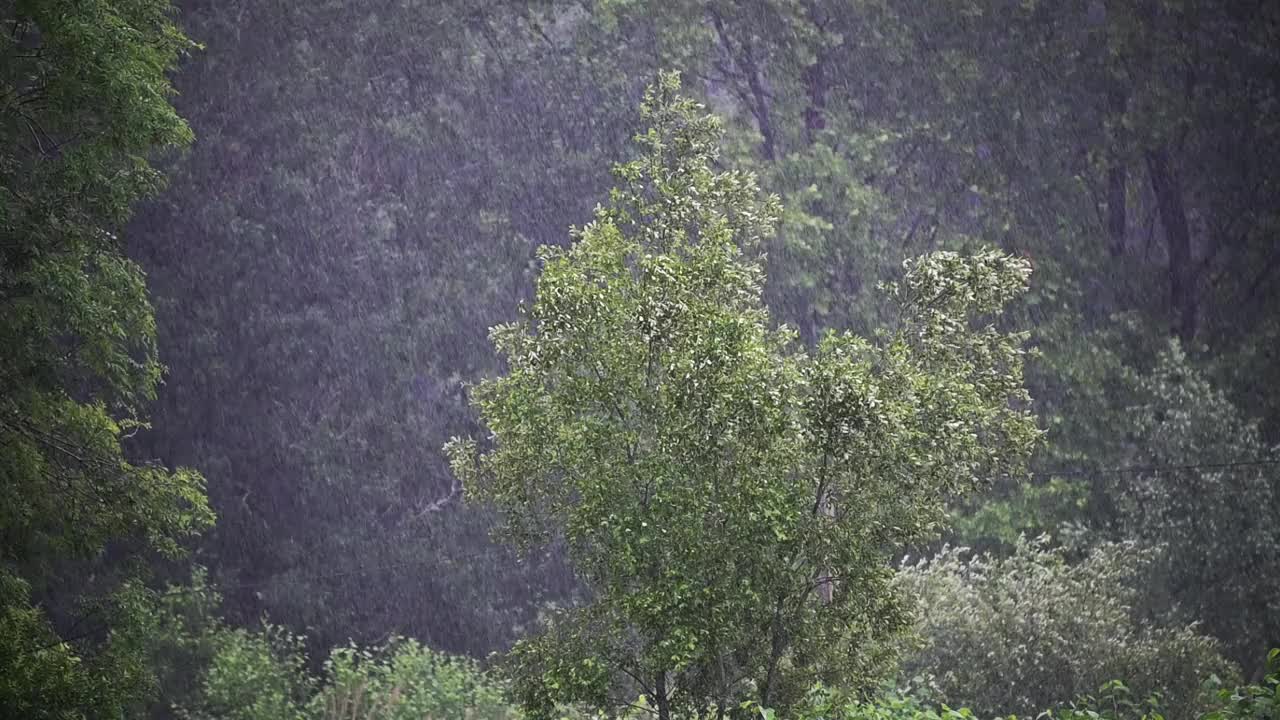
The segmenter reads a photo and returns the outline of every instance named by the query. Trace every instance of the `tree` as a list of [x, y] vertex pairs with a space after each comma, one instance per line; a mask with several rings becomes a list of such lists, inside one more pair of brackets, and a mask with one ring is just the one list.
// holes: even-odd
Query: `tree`
[[1280, 468], [1274, 458], [1276, 449], [1263, 442], [1257, 422], [1246, 417], [1208, 375], [1193, 365], [1176, 341], [1171, 341], [1148, 372], [1127, 371], [1125, 379], [1133, 391], [1133, 400], [1118, 417], [1110, 418], [1114, 434], [1123, 437], [1123, 462], [1140, 470], [1107, 480], [1116, 511], [1115, 525], [1121, 534], [1167, 548], [1162, 579], [1152, 590], [1162, 600], [1155, 607], [1169, 613], [1188, 612], [1224, 643], [1239, 664], [1251, 663], [1280, 642], [1280, 557], [1274, 550], [1280, 543]]
[[678, 93], [678, 77], [663, 73], [640, 107], [651, 128], [637, 137], [643, 156], [614, 169], [620, 184], [569, 248], [544, 248], [535, 299], [521, 320], [491, 332], [508, 372], [476, 385], [472, 400], [491, 433], [487, 445], [456, 438], [445, 448], [468, 493], [499, 508], [507, 536], [523, 549], [562, 540], [592, 596], [584, 605], [556, 613], [548, 628], [512, 651], [518, 693], [527, 710], [542, 718], [563, 701], [612, 708], [643, 696], [664, 720], [683, 710], [725, 712], [746, 697], [767, 706], [787, 707], [820, 677], [858, 683], [874, 676], [888, 639], [908, 622], [901, 600], [891, 589], [890, 551], [938, 531], [949, 496], [970, 490], [991, 472], [1015, 472], [1037, 436], [1021, 383], [1022, 335], [996, 330], [993, 316], [1026, 286], [1028, 266], [993, 250], [968, 258], [943, 252], [909, 263], [903, 281], [890, 289], [902, 309], [899, 326], [872, 339], [830, 332], [811, 356], [798, 347], [793, 330], [772, 327], [761, 297], [762, 268], [753, 253], [772, 233], [778, 202], [760, 199], [752, 176], [715, 170], [720, 124]]
[[125, 438], [145, 426], [144, 405], [154, 397], [163, 369], [157, 358], [154, 321], [141, 269], [123, 255], [117, 235], [135, 201], [160, 189], [162, 177], [147, 161], [154, 152], [187, 144], [192, 134], [168, 102], [172, 91], [165, 74], [192, 45], [172, 24], [167, 0], [102, 0], [87, 2], [8, 2], [0, 12], [0, 325], [0, 679], [0, 707], [6, 715], [32, 717], [115, 715], [147, 691], [150, 675], [140, 659], [139, 611], [149, 603], [140, 562], [149, 553], [180, 556], [184, 542], [213, 521], [198, 473], [129, 461], [122, 447]]

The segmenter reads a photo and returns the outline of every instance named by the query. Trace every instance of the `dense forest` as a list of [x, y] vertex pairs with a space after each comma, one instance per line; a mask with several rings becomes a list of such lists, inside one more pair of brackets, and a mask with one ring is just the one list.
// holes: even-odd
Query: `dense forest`
[[1206, 720], [1280, 717], [1280, 445], [1280, 2], [1247, 0], [0, 0], [0, 717], [336, 720], [568, 718], [928, 720], [1009, 717]]

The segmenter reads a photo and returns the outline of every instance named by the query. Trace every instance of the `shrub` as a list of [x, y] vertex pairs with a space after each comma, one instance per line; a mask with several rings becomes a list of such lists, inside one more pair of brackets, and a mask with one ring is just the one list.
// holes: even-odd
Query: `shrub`
[[1195, 625], [1158, 626], [1137, 613], [1138, 589], [1159, 557], [1158, 552], [1134, 543], [1105, 544], [1094, 549], [1079, 564], [1069, 564], [1062, 551], [1050, 548], [1043, 540], [1018, 540], [1010, 557], [972, 556], [963, 548], [946, 548], [935, 558], [902, 568], [898, 582], [920, 605], [914, 645], [905, 652], [903, 667], [908, 676], [919, 673], [948, 702], [967, 705], [982, 714], [1016, 713], [1033, 715], [1041, 709], [1093, 691], [1114, 678], [1132, 679], [1135, 698], [1159, 692], [1168, 700], [1171, 718], [1191, 717], [1207, 700], [1201, 681], [1210, 676], [1234, 678], [1235, 668], [1221, 657], [1218, 642], [1199, 633]]
[[396, 639], [379, 648], [342, 647], [332, 651], [319, 678], [309, 675], [302, 639], [270, 624], [262, 632], [215, 627], [207, 643], [216, 648], [188, 707], [178, 709], [179, 716], [191, 720], [448, 720], [507, 720], [518, 716], [506, 701], [503, 687], [488, 676], [471, 661], [443, 655], [410, 640]]
[[309, 704], [309, 717], [319, 720], [410, 720], [431, 719], [504, 720], [517, 717], [515, 711], [505, 700], [502, 687], [493, 682], [471, 661], [449, 657], [433, 651], [412, 640], [397, 640], [378, 652], [352, 646], [334, 650], [325, 665], [325, 685]]

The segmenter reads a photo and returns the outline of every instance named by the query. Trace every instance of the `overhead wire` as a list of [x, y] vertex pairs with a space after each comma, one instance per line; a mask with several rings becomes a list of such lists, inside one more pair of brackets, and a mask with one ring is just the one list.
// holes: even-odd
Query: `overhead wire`
[[1192, 463], [1175, 465], [1137, 465], [1095, 469], [1080, 468], [1049, 470], [1038, 470], [1027, 474], [1031, 477], [1042, 478], [1072, 476], [1092, 476], [1137, 473], [1197, 470], [1211, 470], [1280, 465], [1280, 458], [1261, 458], [1257, 459], [1225, 462]]
[[[1140, 473], [1157, 473], [1199, 470], [1226, 470], [1253, 467], [1280, 466], [1280, 458], [1259, 458], [1247, 460], [1192, 463], [1169, 465], [1143, 465], [1121, 466], [1091, 470], [1086, 468], [1074, 468], [1051, 470], [1037, 470], [1022, 476], [1037, 478], [1110, 475]], [[436, 559], [431, 557], [410, 561], [374, 565], [338, 572], [296, 577], [295, 581], [308, 582], [320, 582], [354, 576], [371, 574], [426, 566]], [[258, 581], [218, 587], [175, 588], [158, 594], [161, 598], [211, 592], [232, 592], [263, 587], [276, 579]]]

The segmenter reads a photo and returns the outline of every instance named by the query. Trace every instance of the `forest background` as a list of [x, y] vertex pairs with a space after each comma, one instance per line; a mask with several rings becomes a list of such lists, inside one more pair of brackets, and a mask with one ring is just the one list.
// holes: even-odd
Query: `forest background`
[[[933, 542], [911, 547], [900, 579], [924, 607], [899, 677], [919, 677], [940, 698], [987, 712], [1029, 712], [1121, 678], [1144, 691], [1188, 692], [1207, 676], [1260, 680], [1267, 649], [1280, 644], [1280, 364], [1280, 252], [1276, 179], [1280, 172], [1280, 6], [1269, 2], [1174, 1], [600, 0], [593, 2], [209, 2], [21, 0], [4, 4], [0, 303], [3, 583], [6, 698], [64, 692], [69, 707], [137, 707], [163, 688], [150, 713], [210, 697], [207, 672], [222, 649], [151, 647], [158, 625], [199, 616], [225, 634], [263, 626], [321, 659], [333, 648], [410, 636], [436, 651], [483, 658], [536, 628], [548, 609], [581, 602], [584, 590], [555, 546], [523, 558], [491, 540], [492, 509], [465, 503], [440, 448], [450, 436], [482, 434], [465, 387], [504, 371], [487, 334], [532, 296], [539, 245], [566, 245], [613, 185], [610, 167], [633, 157], [642, 93], [662, 69], [680, 69], [685, 89], [725, 121], [719, 163], [750, 172], [781, 201], [778, 231], [766, 239], [766, 305], [809, 346], [833, 329], [869, 335], [896, 322], [877, 285], [901, 278], [904, 260], [932, 251], [998, 248], [1033, 265], [1032, 285], [1001, 322], [1031, 332], [1027, 383], [1044, 436], [1027, 476], [989, 477], [985, 491], [953, 503], [951, 527]], [[157, 682], [148, 668], [162, 652], [182, 654]]]

